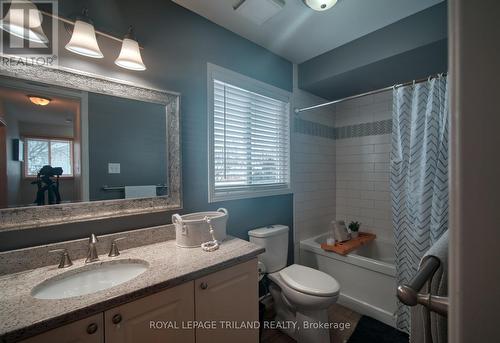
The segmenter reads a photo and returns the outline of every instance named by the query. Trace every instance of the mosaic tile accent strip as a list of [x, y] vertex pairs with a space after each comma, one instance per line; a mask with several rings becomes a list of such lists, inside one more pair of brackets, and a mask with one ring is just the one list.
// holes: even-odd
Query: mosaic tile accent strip
[[341, 139], [367, 136], [389, 134], [392, 132], [392, 119], [386, 120], [359, 124], [335, 128], [335, 139]]
[[375, 135], [391, 134], [392, 130], [392, 119], [374, 122], [353, 125], [340, 127], [336, 127], [336, 128], [299, 118], [295, 118], [294, 125], [294, 132], [308, 135], [321, 137], [331, 139], [342, 139]]
[[299, 118], [295, 118], [294, 125], [294, 132], [308, 135], [315, 136], [332, 139], [335, 139], [335, 128], [322, 124], [311, 121], [306, 120]]

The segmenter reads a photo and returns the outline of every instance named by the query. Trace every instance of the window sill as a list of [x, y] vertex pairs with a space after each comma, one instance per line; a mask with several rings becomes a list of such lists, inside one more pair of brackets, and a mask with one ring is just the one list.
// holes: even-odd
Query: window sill
[[283, 188], [281, 189], [274, 189], [254, 191], [228, 192], [224, 194], [217, 194], [209, 193], [209, 198], [208, 202], [211, 203], [227, 201], [235, 200], [256, 198], [274, 196], [292, 194], [293, 192], [291, 188]]

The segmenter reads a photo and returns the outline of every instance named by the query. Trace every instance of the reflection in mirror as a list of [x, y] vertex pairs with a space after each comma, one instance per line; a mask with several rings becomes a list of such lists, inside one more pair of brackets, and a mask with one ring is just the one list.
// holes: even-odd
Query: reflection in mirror
[[1, 177], [4, 191], [0, 203], [3, 207], [14, 207], [36, 205], [63, 202], [72, 202], [81, 200], [79, 172], [75, 172], [75, 168], [80, 166], [80, 154], [75, 154], [74, 148], [79, 145], [80, 134], [74, 131], [79, 127], [74, 122], [79, 122], [80, 100], [37, 93], [30, 93], [30, 90], [24, 90], [1, 86], [0, 91], [0, 114], [5, 124], [0, 135], [0, 145], [6, 148], [1, 163], [6, 166]]
[[89, 154], [90, 200], [104, 200], [126, 198], [149, 197], [160, 195], [166, 195], [167, 171], [166, 111], [164, 105], [144, 102], [100, 94], [88, 93]]
[[168, 173], [167, 168], [167, 118], [165, 105], [100, 94], [83, 92], [9, 80], [0, 84], [0, 160], [0, 208], [35, 206], [86, 201], [153, 197], [167, 195]]

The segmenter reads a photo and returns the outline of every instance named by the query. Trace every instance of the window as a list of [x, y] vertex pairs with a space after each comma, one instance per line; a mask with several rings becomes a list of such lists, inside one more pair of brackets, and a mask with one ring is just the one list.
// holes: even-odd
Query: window
[[62, 177], [73, 177], [73, 141], [69, 139], [59, 138], [47, 138], [25, 137], [25, 177], [36, 177], [41, 168], [46, 165], [50, 165], [53, 167], [61, 167], [63, 171]]
[[215, 201], [290, 193], [290, 127], [289, 123], [290, 93], [277, 88], [221, 68], [209, 64], [209, 134], [210, 138], [209, 151], [210, 156], [209, 167], [209, 201]]

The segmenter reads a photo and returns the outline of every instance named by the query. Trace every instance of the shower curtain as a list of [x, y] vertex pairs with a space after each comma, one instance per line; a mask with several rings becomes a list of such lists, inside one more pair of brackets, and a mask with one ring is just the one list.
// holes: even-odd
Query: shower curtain
[[[391, 166], [391, 192], [393, 219], [396, 249], [396, 275], [398, 284], [408, 283], [417, 271], [420, 260], [423, 255], [448, 227], [448, 134], [449, 120], [447, 79], [444, 75], [418, 84], [394, 89], [393, 94], [393, 120]], [[398, 302], [397, 315], [397, 327], [409, 333], [410, 325], [410, 311], [408, 307]]]

